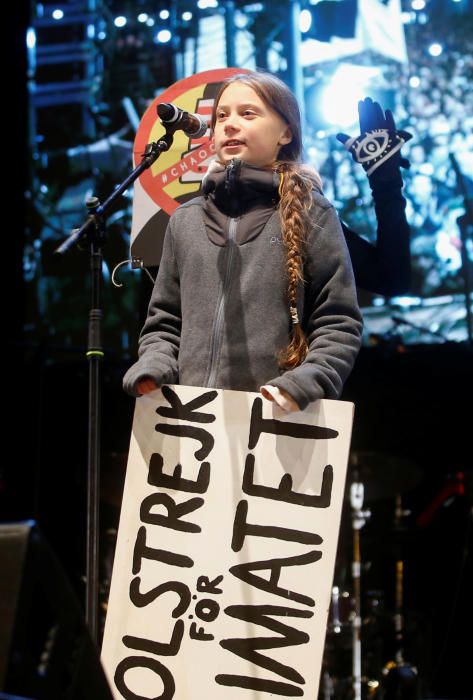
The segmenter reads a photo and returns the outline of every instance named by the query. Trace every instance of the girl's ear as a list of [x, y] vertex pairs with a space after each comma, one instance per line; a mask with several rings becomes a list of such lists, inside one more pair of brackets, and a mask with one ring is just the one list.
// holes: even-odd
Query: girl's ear
[[293, 139], [292, 131], [291, 130], [289, 126], [287, 126], [281, 136], [279, 140], [279, 145], [285, 145], [290, 143]]

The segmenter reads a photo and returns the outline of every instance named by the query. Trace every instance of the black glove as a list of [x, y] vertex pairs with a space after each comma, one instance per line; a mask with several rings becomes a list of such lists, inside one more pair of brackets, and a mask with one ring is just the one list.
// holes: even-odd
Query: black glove
[[358, 102], [358, 107], [360, 127], [360, 136], [353, 138], [343, 133], [338, 133], [336, 137], [352, 155], [354, 161], [361, 164], [369, 177], [376, 171], [376, 176], [386, 177], [392, 175], [399, 167], [410, 168], [409, 160], [401, 157], [400, 150], [403, 144], [412, 138], [412, 134], [401, 130], [397, 130], [392, 113], [389, 109], [384, 113], [380, 105], [369, 97]]

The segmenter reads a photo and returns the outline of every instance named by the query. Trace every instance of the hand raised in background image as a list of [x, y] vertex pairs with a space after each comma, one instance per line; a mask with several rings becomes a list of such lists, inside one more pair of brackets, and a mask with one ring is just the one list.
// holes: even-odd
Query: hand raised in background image
[[408, 160], [402, 157], [400, 152], [403, 145], [412, 138], [412, 134], [403, 130], [397, 130], [392, 112], [388, 109], [384, 112], [380, 104], [368, 97], [358, 102], [358, 108], [360, 128], [360, 136], [352, 137], [344, 133], [339, 133], [335, 136], [351, 154], [355, 162], [361, 164], [369, 178], [378, 179], [389, 178], [400, 167], [409, 168], [410, 164]]

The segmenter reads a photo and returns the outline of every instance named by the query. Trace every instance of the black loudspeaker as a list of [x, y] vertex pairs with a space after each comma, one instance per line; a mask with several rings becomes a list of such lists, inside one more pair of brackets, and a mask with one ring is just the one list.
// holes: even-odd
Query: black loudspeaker
[[64, 571], [34, 522], [0, 525], [0, 698], [20, 698], [24, 700], [113, 700], [100, 660], [98, 651], [88, 632], [81, 607]]

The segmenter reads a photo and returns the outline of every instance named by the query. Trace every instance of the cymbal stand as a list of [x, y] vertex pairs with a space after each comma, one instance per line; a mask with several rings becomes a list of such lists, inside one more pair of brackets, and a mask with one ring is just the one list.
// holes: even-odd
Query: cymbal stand
[[360, 531], [371, 515], [370, 510], [362, 510], [364, 495], [364, 487], [362, 482], [355, 480], [350, 487], [350, 503], [352, 511], [353, 550], [352, 571], [352, 575], [354, 595], [354, 613], [352, 617], [352, 678], [353, 700], [361, 700], [361, 562]]
[[[397, 664], [404, 664], [404, 652], [403, 648], [404, 634], [403, 600], [404, 594], [404, 562], [399, 551], [396, 559], [395, 580], [395, 605], [394, 626], [396, 645], [396, 650], [395, 659]], [[402, 519], [408, 512], [403, 510], [401, 496], [397, 494], [395, 504], [395, 520], [397, 528], [400, 534], [401, 526]]]
[[405, 516], [409, 515], [409, 511], [403, 509], [402, 498], [398, 493], [395, 502], [395, 532], [398, 539], [397, 546], [395, 574], [395, 603], [394, 626], [396, 648], [394, 660], [388, 662], [383, 670], [384, 679], [383, 684], [384, 692], [383, 696], [385, 700], [395, 700], [400, 697], [404, 700], [413, 700], [417, 699], [418, 683], [418, 677], [417, 668], [405, 661], [404, 654], [404, 563], [402, 556], [400, 540], [403, 528], [402, 521]]

